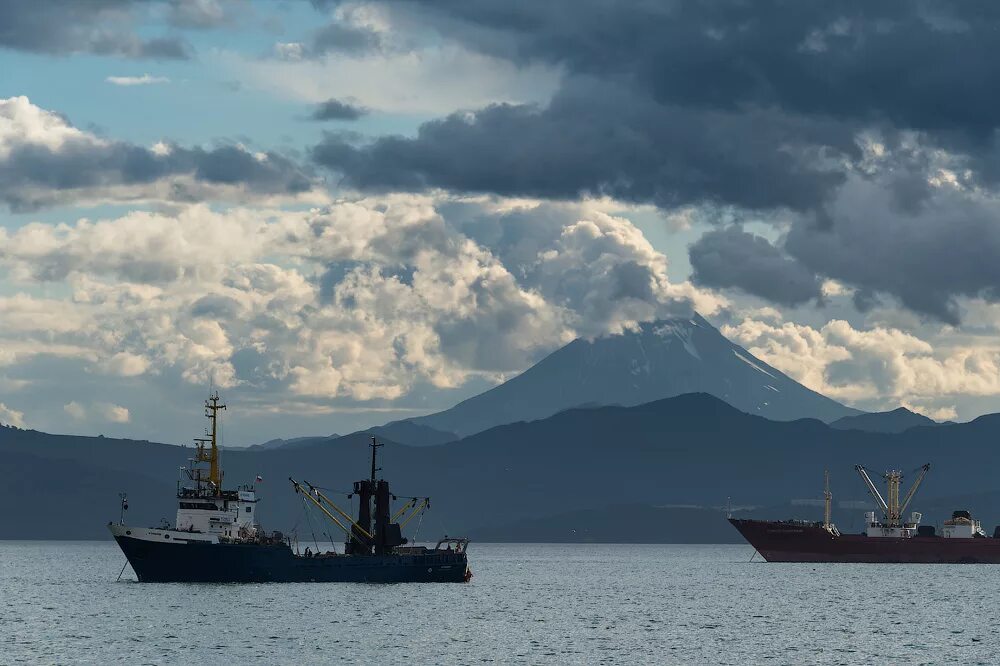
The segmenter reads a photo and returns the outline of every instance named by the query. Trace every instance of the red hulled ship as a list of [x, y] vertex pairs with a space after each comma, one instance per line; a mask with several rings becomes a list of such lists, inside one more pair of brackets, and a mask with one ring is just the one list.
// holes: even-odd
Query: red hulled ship
[[920, 524], [922, 516], [917, 511], [905, 516], [905, 511], [929, 469], [929, 464], [923, 466], [909, 491], [900, 500], [901, 472], [893, 470], [882, 475], [887, 484], [887, 496], [883, 497], [863, 466], [855, 466], [881, 513], [881, 519], [874, 510], [866, 513], [866, 528], [862, 534], [844, 534], [831, 522], [831, 500], [828, 477], [824, 494], [825, 513], [823, 522], [797, 521], [772, 521], [729, 518], [730, 522], [764, 559], [770, 562], [877, 563], [1000, 563], [1000, 538], [986, 536], [978, 522], [965, 510], [955, 511], [950, 519], [945, 521], [939, 535], [934, 526]]

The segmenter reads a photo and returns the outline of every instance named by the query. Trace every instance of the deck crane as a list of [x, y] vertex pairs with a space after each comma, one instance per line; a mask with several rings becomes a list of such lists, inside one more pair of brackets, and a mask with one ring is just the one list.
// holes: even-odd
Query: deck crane
[[854, 467], [865, 482], [869, 492], [883, 513], [886, 527], [903, 527], [902, 516], [930, 468], [929, 462], [920, 468], [920, 472], [904, 498], [900, 501], [900, 487], [903, 474], [900, 470], [890, 470], [882, 475], [887, 483], [887, 500], [881, 495], [864, 467], [858, 464]]

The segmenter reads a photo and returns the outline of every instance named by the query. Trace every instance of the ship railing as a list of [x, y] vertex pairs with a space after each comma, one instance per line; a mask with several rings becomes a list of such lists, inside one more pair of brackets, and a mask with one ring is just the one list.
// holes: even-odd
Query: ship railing
[[452, 546], [454, 546], [454, 552], [461, 553], [466, 551], [469, 543], [469, 539], [464, 537], [454, 538], [445, 537], [437, 542], [434, 550], [453, 551]]

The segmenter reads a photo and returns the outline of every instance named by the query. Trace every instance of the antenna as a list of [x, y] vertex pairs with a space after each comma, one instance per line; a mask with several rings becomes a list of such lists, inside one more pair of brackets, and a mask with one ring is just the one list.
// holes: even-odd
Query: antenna
[[832, 494], [830, 490], [829, 479], [829, 471], [825, 469], [824, 474], [825, 483], [824, 488], [824, 528], [829, 530], [831, 526], [832, 502]]
[[120, 525], [124, 525], [124, 514], [128, 509], [128, 505], [127, 494], [122, 491], [119, 495], [121, 504], [121, 508]]

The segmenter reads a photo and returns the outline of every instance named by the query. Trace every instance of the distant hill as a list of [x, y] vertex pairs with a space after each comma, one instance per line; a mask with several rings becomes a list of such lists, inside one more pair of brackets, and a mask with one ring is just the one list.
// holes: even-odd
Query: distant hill
[[245, 449], [252, 450], [272, 450], [282, 448], [286, 448], [313, 444], [319, 441], [324, 441], [338, 438], [341, 436], [335, 433], [328, 436], [309, 436], [286, 439], [273, 439], [263, 443], [249, 446]]
[[[375, 435], [382, 441], [388, 441], [405, 444], [411, 446], [427, 446], [445, 443], [459, 439], [457, 435], [436, 430], [432, 428], [404, 421], [400, 421], [381, 426], [377, 426], [345, 436], [353, 440], [359, 437], [368, 438]], [[337, 434], [326, 436], [302, 437], [290, 439], [275, 439], [243, 449], [256, 451], [275, 450], [284, 450], [330, 444], [343, 437]]]
[[[829, 468], [835, 501], [865, 501], [866, 493], [852, 466], [860, 462], [876, 473], [889, 468], [911, 470], [928, 461], [934, 465], [912, 506], [932, 522], [956, 508], [970, 508], [988, 527], [1000, 521], [1000, 493], [995, 492], [1000, 461], [1000, 415], [985, 416], [968, 423], [911, 429], [899, 434], [839, 430], [812, 419], [778, 422], [746, 414], [707, 394], [689, 394], [636, 406], [567, 410], [545, 419], [496, 427], [455, 442], [425, 447], [402, 446], [387, 440], [378, 461], [397, 496], [431, 495], [434, 509], [421, 521], [420, 538], [433, 538], [443, 534], [478, 533], [484, 538], [559, 540], [591, 518], [596, 530], [587, 539], [607, 539], [613, 526], [605, 519], [620, 505], [722, 507], [730, 496], [735, 507], [790, 507], [778, 517], [819, 515], [817, 507], [794, 502], [821, 498], [823, 470]], [[106, 538], [105, 522], [118, 518], [118, 491], [130, 493], [130, 521], [149, 526], [173, 517], [176, 507], [173, 495], [179, 466], [187, 464], [192, 448], [137, 441], [55, 435], [0, 427], [0, 465], [6, 481], [0, 485], [0, 538]], [[262, 474], [260, 518], [267, 528], [307, 532], [301, 501], [291, 490], [288, 476], [347, 493], [353, 480], [366, 476], [369, 435], [359, 433], [310, 445], [270, 450], [226, 450], [223, 460], [227, 485], [236, 486]], [[680, 542], [703, 539], [707, 527], [660, 514], [672, 527], [652, 526], [628, 540], [669, 539]], [[706, 511], [704, 520], [724, 521], [721, 512]], [[594, 514], [574, 517], [583, 508]]]
[[441, 444], [457, 440], [459, 436], [452, 432], [440, 431], [429, 426], [409, 421], [397, 421], [381, 426], [377, 426], [363, 431], [381, 438], [386, 438], [401, 443], [413, 446], [425, 446]]
[[859, 430], [869, 432], [900, 433], [914, 427], [923, 426], [937, 426], [937, 422], [923, 415], [915, 413], [903, 407], [891, 411], [860, 414], [841, 418], [831, 423], [831, 427], [844, 430]]
[[816, 418], [827, 422], [861, 413], [808, 389], [751, 354], [747, 350], [729, 341], [701, 316], [686, 319], [675, 319], [643, 324], [638, 331], [590, 340], [578, 339], [561, 348], [515, 378], [442, 412], [407, 420], [411, 423], [465, 436], [502, 424], [545, 418], [566, 409], [587, 405], [636, 405], [687, 393], [702, 392], [714, 395], [742, 411], [776, 420]]

